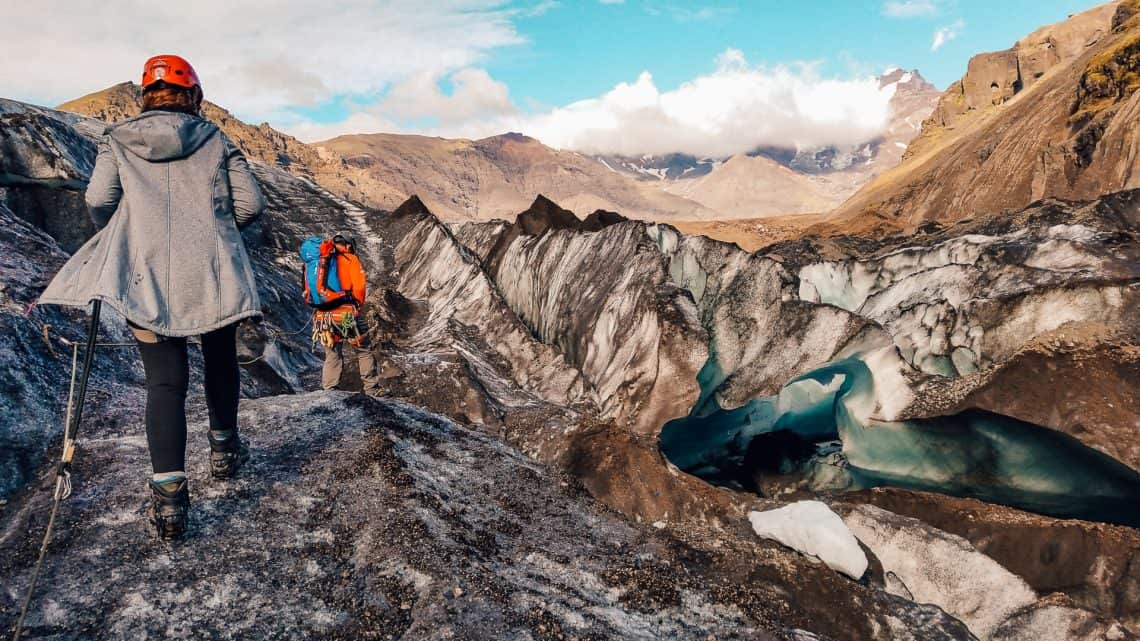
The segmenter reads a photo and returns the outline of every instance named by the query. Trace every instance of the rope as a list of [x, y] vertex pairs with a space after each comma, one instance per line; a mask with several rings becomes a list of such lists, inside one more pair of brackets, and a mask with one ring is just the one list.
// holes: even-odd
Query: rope
[[[71, 494], [70, 467], [75, 451], [75, 442], [79, 424], [82, 419], [83, 404], [92, 367], [101, 310], [101, 302], [97, 300], [93, 304], [84, 357], [83, 372], [78, 391], [79, 407], [75, 407], [76, 387], [76, 378], [78, 367], [78, 344], [72, 341], [73, 360], [66, 415], [66, 420], [62, 453], [57, 469], [53, 503], [48, 522], [22, 607], [14, 630], [13, 641], [20, 641], [24, 621], [34, 595], [61, 502]], [[48, 333], [45, 327], [45, 338]]]
[[[53, 337], [64, 345], [70, 347], [76, 347], [78, 343], [58, 334], [51, 334], [51, 324], [43, 324], [42, 328], [44, 340], [53, 358], [58, 356], [54, 350], [51, 341]], [[265, 345], [276, 342], [278, 338], [283, 337], [295, 336], [305, 331], [312, 322], [311, 317], [299, 330], [288, 332], [281, 331], [269, 328], [269, 337]], [[133, 342], [111, 342], [107, 343], [96, 343], [94, 347], [115, 349], [122, 348], [133, 348], [138, 345]], [[264, 350], [261, 355], [247, 361], [238, 361], [239, 365], [250, 365], [263, 359], [265, 355]]]
[[[284, 332], [270, 328], [269, 333], [269, 338], [266, 342], [266, 349], [270, 344], [274, 343], [281, 337], [295, 336], [305, 331], [313, 321], [311, 317], [306, 322], [299, 330], [290, 332]], [[248, 361], [238, 361], [239, 365], [250, 365], [264, 359], [265, 355], [264, 348], [262, 354]]]
[[[120, 348], [135, 347], [136, 343], [119, 342], [121, 343], [95, 343], [93, 347], [102, 348]], [[51, 346], [51, 339], [52, 337], [50, 324], [43, 324], [42, 329], [44, 339], [48, 346], [53, 358], [57, 356]], [[55, 338], [64, 345], [70, 347], [76, 347], [80, 344], [61, 335], [55, 335]]]
[[33, 572], [30, 583], [21, 612], [16, 624], [13, 641], [20, 641], [24, 621], [32, 599], [51, 536], [61, 500], [61, 487], [63, 483], [63, 477], [57, 477], [55, 496], [48, 523]]
[[337, 309], [328, 311], [318, 311], [314, 313], [313, 324], [312, 342], [314, 346], [319, 343], [328, 348], [334, 346], [338, 337], [346, 341], [351, 345], [358, 346], [369, 336], [360, 333], [358, 323], [358, 316], [355, 309], [351, 311]]
[[[71, 494], [70, 473], [65, 474], [57, 477], [56, 486], [53, 496], [53, 503], [44, 537], [42, 541], [36, 563], [34, 567], [28, 590], [16, 626], [13, 640], [18, 641], [26, 614], [29, 608], [41, 570], [42, 563], [46, 555], [46, 550], [50, 540], [59, 506], [62, 500]], [[78, 358], [78, 344], [72, 343], [73, 358], [66, 414], [66, 424], [70, 425], [73, 415], [73, 404]], [[64, 451], [69, 446], [65, 435]]]

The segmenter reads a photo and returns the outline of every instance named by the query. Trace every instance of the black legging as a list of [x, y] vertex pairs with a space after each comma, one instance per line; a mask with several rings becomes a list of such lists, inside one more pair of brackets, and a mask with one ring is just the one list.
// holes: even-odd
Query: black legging
[[[159, 337], [158, 342], [144, 342], [136, 338], [146, 373], [147, 401], [145, 417], [147, 437], [154, 473], [161, 473], [185, 470], [186, 428], [185, 403], [189, 381], [187, 339]], [[204, 362], [204, 383], [211, 430], [231, 430], [237, 428], [237, 414], [240, 385], [240, 375], [236, 351], [236, 323], [203, 335], [201, 339]]]

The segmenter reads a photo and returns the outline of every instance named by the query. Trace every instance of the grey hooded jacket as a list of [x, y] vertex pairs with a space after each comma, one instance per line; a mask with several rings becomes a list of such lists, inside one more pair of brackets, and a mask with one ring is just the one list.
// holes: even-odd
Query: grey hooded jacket
[[190, 336], [204, 333], [261, 313], [252, 267], [238, 229], [253, 221], [263, 210], [264, 199], [243, 155], [215, 125], [194, 115], [152, 110], [107, 129], [86, 193], [86, 201], [99, 232], [74, 254], [43, 292], [39, 303], [84, 306], [96, 298], [114, 307], [132, 323], [165, 336]]

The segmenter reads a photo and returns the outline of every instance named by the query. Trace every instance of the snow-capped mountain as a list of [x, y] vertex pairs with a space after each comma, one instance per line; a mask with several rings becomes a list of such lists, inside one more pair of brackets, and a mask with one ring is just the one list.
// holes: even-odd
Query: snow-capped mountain
[[916, 70], [908, 71], [896, 68], [888, 71], [879, 79], [880, 90], [892, 92], [890, 120], [880, 136], [857, 145], [798, 148], [764, 147], [728, 158], [702, 158], [682, 153], [634, 157], [600, 154], [594, 158], [611, 171], [655, 184], [662, 189], [700, 203], [717, 212], [717, 218], [752, 218], [786, 214], [821, 213], [831, 210], [875, 176], [899, 163], [910, 142], [921, 131], [921, 124], [937, 103], [941, 93]]

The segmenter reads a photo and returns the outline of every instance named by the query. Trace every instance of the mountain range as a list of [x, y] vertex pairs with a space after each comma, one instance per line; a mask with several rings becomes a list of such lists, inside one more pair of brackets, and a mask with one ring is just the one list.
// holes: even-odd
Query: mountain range
[[843, 147], [832, 146], [806, 149], [764, 147], [726, 158], [699, 158], [682, 154], [654, 157], [599, 156], [598, 160], [616, 171], [655, 184], [663, 190], [702, 203], [715, 211], [718, 219], [735, 218], [754, 218], [831, 211], [876, 175], [896, 165], [939, 99], [940, 92], [915, 70], [892, 69], [879, 79], [880, 91], [891, 91], [889, 119], [879, 137], [861, 144]]
[[[915, 225], [927, 221], [952, 221], [974, 213], [1022, 207], [1043, 197], [1090, 198], [1107, 191], [1140, 185], [1134, 171], [1138, 109], [1133, 92], [1140, 81], [1124, 72], [1140, 50], [1134, 22], [1135, 0], [1104, 4], [1033, 32], [1007, 50], [980, 54], [971, 59], [965, 75], [941, 94], [916, 71], [892, 70], [879, 79], [882, 89], [892, 91], [890, 119], [880, 136], [862, 145], [813, 149], [761, 148], [726, 158], [700, 158], [683, 154], [644, 157], [594, 156], [553, 149], [526, 135], [509, 133], [478, 140], [450, 139], [398, 134], [355, 134], [308, 145], [265, 124], [255, 126], [242, 122], [224, 109], [207, 102], [203, 114], [220, 125], [248, 155], [321, 185], [339, 197], [387, 211], [416, 194], [445, 221], [511, 220], [540, 193], [583, 215], [596, 210], [619, 211], [630, 218], [665, 221], [752, 247], [810, 228], [823, 235], [853, 225]], [[141, 91], [133, 83], [123, 83], [60, 105], [60, 109], [114, 122], [139, 112]]]
[[[682, 154], [636, 159], [587, 155], [551, 148], [523, 134], [509, 133], [478, 140], [452, 139], [400, 134], [354, 134], [308, 145], [265, 124], [255, 126], [243, 122], [224, 109], [206, 101], [202, 114], [219, 125], [248, 155], [314, 181], [339, 196], [374, 208], [390, 210], [414, 193], [445, 220], [470, 221], [512, 218], [541, 193], [576, 211], [610, 210], [634, 218], [665, 221], [745, 218], [830, 211], [874, 176], [895, 164], [933, 106], [939, 93], [916, 72], [895, 69], [880, 78], [880, 89], [891, 92], [891, 117], [881, 136], [864, 144], [845, 148], [793, 149], [765, 148], [727, 158], [700, 159]], [[62, 104], [57, 108], [112, 122], [127, 118], [141, 111], [141, 89], [128, 81]]]

